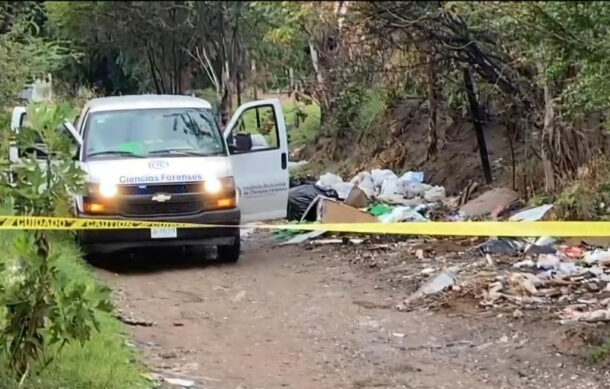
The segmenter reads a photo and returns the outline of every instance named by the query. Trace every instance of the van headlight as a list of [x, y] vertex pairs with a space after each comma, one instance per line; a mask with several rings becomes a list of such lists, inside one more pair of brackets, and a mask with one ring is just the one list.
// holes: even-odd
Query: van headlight
[[204, 189], [206, 193], [211, 194], [217, 194], [223, 189], [223, 185], [221, 181], [217, 178], [209, 178], [204, 181]]
[[105, 183], [103, 182], [99, 184], [99, 193], [102, 197], [107, 198], [111, 198], [115, 196], [118, 192], [118, 187], [116, 184], [112, 183]]

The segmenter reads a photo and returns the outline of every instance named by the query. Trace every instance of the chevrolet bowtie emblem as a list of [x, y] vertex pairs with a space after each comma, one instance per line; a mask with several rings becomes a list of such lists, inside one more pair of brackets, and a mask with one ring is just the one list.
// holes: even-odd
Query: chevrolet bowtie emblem
[[155, 195], [152, 198], [153, 201], [162, 202], [164, 202], [171, 199], [171, 197], [173, 196], [160, 193]]

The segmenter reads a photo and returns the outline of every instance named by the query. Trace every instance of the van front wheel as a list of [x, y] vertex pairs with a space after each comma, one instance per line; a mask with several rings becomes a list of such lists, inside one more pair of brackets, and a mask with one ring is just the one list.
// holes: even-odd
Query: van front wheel
[[233, 245], [219, 245], [217, 248], [218, 255], [218, 259], [224, 262], [229, 263], [236, 263], [239, 259], [241, 247], [240, 246], [240, 236], [235, 236]]

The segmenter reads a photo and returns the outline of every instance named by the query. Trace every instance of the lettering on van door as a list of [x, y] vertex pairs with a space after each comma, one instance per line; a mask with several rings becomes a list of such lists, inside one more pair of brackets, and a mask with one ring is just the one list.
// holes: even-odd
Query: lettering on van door
[[263, 184], [255, 184], [242, 187], [242, 197], [258, 197], [284, 191], [288, 189], [286, 182], [277, 182], [279, 183]]

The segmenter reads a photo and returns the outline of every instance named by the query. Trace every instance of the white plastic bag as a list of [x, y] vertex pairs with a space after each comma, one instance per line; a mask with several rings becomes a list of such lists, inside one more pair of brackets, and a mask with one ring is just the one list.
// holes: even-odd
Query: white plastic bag
[[373, 169], [371, 172], [372, 179], [375, 186], [376, 187], [380, 187], [386, 179], [397, 178], [396, 174], [390, 170], [386, 169]]
[[389, 178], [384, 180], [381, 186], [380, 195], [383, 196], [391, 197], [396, 195], [400, 196], [404, 196], [405, 192], [404, 186], [395, 178]]
[[354, 186], [354, 185], [350, 183], [341, 182], [333, 185], [332, 188], [333, 189], [337, 192], [339, 199], [344, 200], [346, 199]]
[[326, 172], [328, 173], [326, 173], [319, 177], [319, 179], [316, 184], [327, 189], [331, 189], [335, 185], [343, 182], [342, 178], [332, 173], [331, 173]]
[[371, 174], [367, 172], [361, 172], [351, 179], [349, 183], [356, 185], [370, 198], [375, 194], [375, 186]]
[[420, 183], [413, 181], [403, 181], [402, 183], [405, 191], [405, 195], [409, 198], [417, 197], [421, 195], [428, 190], [432, 188], [431, 186], [426, 184]]
[[422, 172], [416, 172], [411, 171], [404, 173], [399, 179], [399, 181], [404, 182], [416, 182], [423, 183], [424, 179], [424, 173]]
[[378, 220], [383, 223], [393, 223], [409, 221], [430, 221], [410, 207], [396, 207], [389, 213], [379, 216]]
[[445, 199], [445, 188], [441, 186], [434, 186], [424, 192], [424, 198], [426, 201], [433, 202], [437, 202], [441, 201]]

